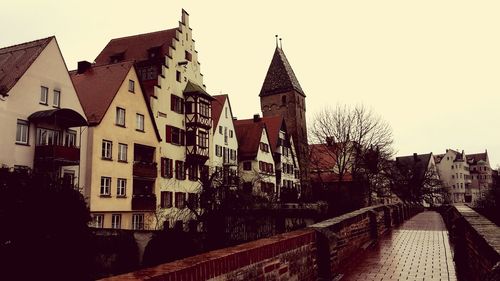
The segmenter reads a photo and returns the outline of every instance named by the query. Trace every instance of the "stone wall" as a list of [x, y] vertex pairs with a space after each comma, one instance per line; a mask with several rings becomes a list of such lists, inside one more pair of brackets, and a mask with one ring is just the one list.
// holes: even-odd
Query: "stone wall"
[[228, 248], [218, 250], [126, 274], [112, 277], [102, 280], [242, 280], [332, 280], [337, 274], [339, 267], [350, 259], [355, 254], [377, 240], [379, 236], [391, 228], [423, 210], [422, 206], [414, 205], [393, 204], [368, 207], [312, 225], [303, 229], [278, 235]]
[[499, 227], [467, 206], [449, 206], [442, 209], [442, 215], [445, 222], [450, 233], [450, 238], [454, 246], [455, 258], [455, 262], [459, 271], [459, 275], [470, 281], [500, 280], [500, 227]]

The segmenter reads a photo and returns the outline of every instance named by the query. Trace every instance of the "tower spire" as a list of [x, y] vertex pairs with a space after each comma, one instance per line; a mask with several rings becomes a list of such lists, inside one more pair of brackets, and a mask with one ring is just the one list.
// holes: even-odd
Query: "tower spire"
[[278, 36], [276, 33], [275, 38], [276, 44], [276, 48], [278, 48]]
[[282, 49], [282, 38], [279, 38], [280, 45], [280, 49]]

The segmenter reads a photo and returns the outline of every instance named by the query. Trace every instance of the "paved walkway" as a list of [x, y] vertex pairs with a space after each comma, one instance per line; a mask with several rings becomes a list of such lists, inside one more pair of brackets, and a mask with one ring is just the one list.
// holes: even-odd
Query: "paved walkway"
[[457, 279], [449, 242], [448, 232], [439, 213], [431, 211], [426, 211], [417, 215], [390, 233], [381, 237], [379, 243], [366, 251], [362, 256], [358, 257], [352, 265], [348, 266], [341, 281], [354, 280], [368, 281], [375, 280], [423, 280], [427, 281], [442, 280], [452, 281]]

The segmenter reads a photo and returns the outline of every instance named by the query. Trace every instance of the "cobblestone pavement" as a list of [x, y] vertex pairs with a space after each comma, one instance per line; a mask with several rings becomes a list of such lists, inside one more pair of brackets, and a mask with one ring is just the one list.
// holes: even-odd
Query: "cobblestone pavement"
[[446, 280], [451, 281], [457, 279], [447, 230], [439, 213], [431, 211], [426, 211], [417, 215], [390, 233], [382, 236], [379, 242], [355, 259], [343, 274], [341, 281], [356, 280], [366, 281], [377, 280]]

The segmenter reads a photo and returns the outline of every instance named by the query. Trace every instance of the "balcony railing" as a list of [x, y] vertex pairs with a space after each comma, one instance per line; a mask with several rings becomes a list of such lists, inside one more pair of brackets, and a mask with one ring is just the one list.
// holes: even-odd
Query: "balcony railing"
[[154, 194], [138, 194], [132, 196], [132, 210], [146, 210], [151, 211], [156, 209], [156, 195]]
[[60, 145], [37, 145], [35, 148], [35, 160], [50, 160], [59, 162], [59, 164], [64, 165], [74, 165], [79, 163], [80, 157], [80, 148]]
[[156, 178], [157, 176], [157, 163], [155, 162], [134, 162], [133, 169], [133, 175], [135, 176], [149, 178]]

